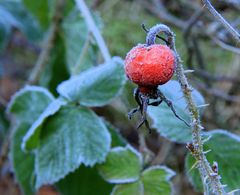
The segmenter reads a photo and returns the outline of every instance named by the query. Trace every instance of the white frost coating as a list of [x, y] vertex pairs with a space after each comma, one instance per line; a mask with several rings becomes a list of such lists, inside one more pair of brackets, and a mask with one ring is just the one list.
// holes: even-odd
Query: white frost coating
[[128, 149], [135, 154], [138, 158], [141, 165], [143, 165], [143, 158], [141, 154], [142, 153], [140, 153], [129, 144], [128, 144], [124, 147], [118, 146], [113, 148], [110, 152], [114, 152], [118, 153], [119, 152], [126, 151]]
[[[136, 181], [140, 178], [139, 177], [140, 176], [135, 177], [124, 179], [107, 179], [108, 183], [115, 184], [125, 184], [123, 183], [127, 184], [125, 183], [131, 183]], [[103, 175], [101, 174], [100, 174], [101, 176]]]
[[[159, 123], [159, 119], [158, 117], [154, 117], [154, 113], [153, 115], [152, 112], [149, 111], [152, 109], [157, 109], [153, 107], [154, 108], [147, 109], [149, 110], [148, 114], [152, 120], [153, 121], [152, 126], [153, 127], [155, 128], [160, 135], [173, 142], [180, 143], [180, 144], [188, 142], [186, 141], [179, 140], [179, 137], [178, 139], [177, 134], [174, 136], [171, 135], [173, 134], [169, 135], [171, 134], [167, 132], [170, 132], [170, 131], [166, 132], [168, 131], [164, 131], [158, 130], [159, 128], [160, 130], [159, 125], [156, 125]], [[191, 130], [187, 127], [185, 129], [187, 130], [188, 128], [190, 133], [190, 131]], [[174, 120], [178, 120], [177, 118]], [[191, 140], [189, 137], [189, 141]], [[181, 122], [183, 121], [178, 121]], [[172, 131], [174, 130], [170, 130]]]
[[[61, 173], [54, 177], [51, 176], [52, 173], [50, 171], [44, 172], [45, 175], [42, 174], [38, 159], [39, 153], [38, 155], [39, 150], [35, 151], [35, 164], [36, 184], [36, 188], [38, 188], [46, 184], [53, 184], [57, 182], [62, 179], [70, 173], [74, 172], [81, 164], [83, 164], [87, 166], [92, 166], [96, 164], [96, 163], [100, 163], [104, 161], [106, 157], [110, 150], [111, 142], [111, 136], [107, 128], [104, 123], [93, 111], [89, 110], [90, 114], [91, 114], [91, 118], [95, 119], [100, 126], [102, 126], [103, 127], [98, 130], [104, 131], [104, 138], [103, 138], [105, 141], [106, 147], [104, 151], [104, 155], [103, 155], [97, 159], [86, 159], [86, 154], [79, 154], [79, 158], [77, 160], [74, 164], [65, 164], [65, 167]], [[46, 178], [48, 179], [50, 180], [46, 180]]]
[[205, 133], [207, 135], [208, 135], [212, 136], [216, 134], [220, 134], [225, 135], [237, 141], [238, 142], [240, 142], [240, 136], [237, 135], [229, 132], [225, 130], [220, 129], [216, 129]]
[[238, 195], [234, 192], [239, 192], [240, 190], [240, 189], [236, 189], [234, 190], [233, 190], [227, 193], [227, 195]]
[[[110, 195], [119, 195], [117, 194], [116, 193], [117, 189], [123, 185], [125, 184], [118, 184], [120, 185], [115, 185]], [[140, 185], [139, 188], [140, 186], [140, 194], [138, 195], [144, 195], [144, 187], [142, 182], [140, 181], [138, 181]]]
[[[102, 106], [107, 104], [111, 101], [117, 96], [121, 93], [122, 88], [126, 81], [126, 77], [121, 69], [121, 74], [117, 74], [119, 69], [123, 62], [120, 57], [114, 57], [111, 61], [103, 64], [96, 67], [93, 67], [87, 70], [76, 76], [71, 77], [70, 79], [63, 82], [59, 84], [57, 88], [57, 92], [62, 96], [68, 99], [69, 101], [78, 102], [82, 105], [87, 106]], [[95, 87], [98, 85], [99, 79], [108, 79], [109, 76], [113, 78], [113, 74], [117, 76], [114, 78], [116, 81], [116, 86], [118, 90], [113, 93], [111, 92], [107, 93], [107, 91], [102, 91], [95, 89], [93, 92], [89, 91], [94, 85]], [[96, 94], [102, 97], [101, 99], [95, 98]]]
[[[102, 68], [109, 67], [111, 64], [111, 62], [107, 62], [96, 67], [92, 67], [78, 75], [74, 76], [73, 76], [68, 80], [64, 81], [57, 86], [57, 91], [60, 95], [64, 97], [70, 101], [78, 101], [79, 96], [74, 98], [74, 96], [78, 96], [76, 94], [77, 90], [78, 92], [79, 86], [86, 82], [86, 80], [87, 78], [89, 83], [93, 83], [98, 79], [94, 76], [97, 74], [97, 75], [101, 73], [102, 72]], [[69, 89], [70, 87], [73, 88], [71, 91]], [[75, 85], [73, 85], [71, 84], [75, 83]]]
[[[183, 122], [176, 118], [170, 109], [163, 102], [163, 105], [159, 105], [159, 107], [149, 107], [148, 112], [148, 114], [153, 121], [152, 126], [157, 129], [158, 133], [170, 140], [174, 142], [181, 143], [185, 143], [191, 141], [191, 129], [184, 124]], [[172, 80], [161, 86], [159, 88], [166, 97], [172, 101], [178, 115], [179, 115], [185, 120], [190, 122], [190, 119], [189, 114], [186, 110], [187, 105], [182, 92], [181, 93], [181, 88], [179, 83], [174, 80]], [[192, 93], [193, 98], [195, 102], [199, 105], [203, 105], [205, 102], [203, 97], [198, 91], [194, 89]], [[203, 111], [204, 107], [200, 110]], [[180, 129], [178, 128], [181, 127]]]
[[131, 150], [134, 154], [136, 154], [139, 159], [140, 164], [142, 167], [143, 163], [143, 158], [140, 152], [139, 152], [135, 149], [129, 144], [128, 145], [127, 143], [126, 148]]
[[167, 173], [167, 174], [165, 178], [169, 183], [171, 187], [171, 193], [172, 195], [175, 194], [174, 189], [172, 182], [170, 182], [171, 178], [177, 174], [172, 170], [169, 168], [165, 166], [161, 166], [157, 165], [156, 166], [152, 166], [148, 168], [142, 172], [142, 177], [144, 177], [144, 174], [150, 171], [155, 170], [160, 170], [158, 169], [163, 170]]
[[26, 134], [23, 138], [23, 141], [21, 146], [22, 148], [22, 150], [26, 151], [27, 149], [27, 144], [30, 139], [35, 135], [37, 128], [39, 128], [42, 124], [49, 116], [53, 115], [63, 106], [67, 104], [67, 102], [66, 102], [61, 99], [57, 99], [50, 103], [49, 105], [39, 117], [32, 125]]
[[[171, 80], [165, 84], [160, 86], [159, 88], [167, 97], [175, 102], [176, 101], [177, 101], [179, 105], [180, 103], [186, 105], [187, 105], [182, 92], [181, 89], [180, 85], [177, 81], [173, 80]], [[195, 89], [193, 89], [192, 94], [195, 103], [201, 105], [205, 104], [205, 101], [203, 96], [202, 96], [200, 92]]]
[[[139, 160], [139, 163], [142, 167], [143, 163], [143, 159], [141, 154], [130, 145], [129, 144], [124, 147], [119, 146], [115, 147], [109, 151], [111, 152], [118, 153], [120, 152], [129, 151], [136, 155]], [[114, 184], [118, 183], [120, 184], [125, 183], [129, 183], [137, 181], [139, 178], [140, 174], [140, 172], [138, 176], [124, 179], [120, 178], [112, 179], [107, 178], [106, 180], [110, 183], [114, 183]], [[100, 171], [99, 174], [104, 178], [105, 178], [104, 174]]]
[[167, 174], [166, 178], [168, 182], [174, 175], [175, 177], [176, 173], [172, 170], [169, 168], [165, 166], [155, 165], [156, 166], [152, 166], [146, 169], [142, 172], [143, 175], [148, 172], [154, 170], [164, 170]]
[[91, 111], [92, 114], [95, 118], [95, 120], [98, 120], [100, 126], [102, 126], [101, 128], [105, 130], [105, 135], [104, 139], [106, 144], [107, 142], [107, 148], [105, 155], [102, 159], [98, 159], [94, 161], [86, 161], [86, 159], [80, 157], [81, 161], [85, 166], [89, 166], [92, 167], [97, 163], [103, 163], [106, 159], [107, 155], [110, 151], [111, 147], [111, 142], [112, 140], [111, 135], [108, 129], [102, 119], [98, 117], [99, 116], [94, 113], [96, 112]]
[[7, 106], [7, 107], [6, 111], [8, 115], [9, 114], [12, 112], [10, 111], [12, 107], [15, 102], [16, 99], [22, 95], [27, 92], [32, 92], [30, 91], [37, 92], [41, 92], [43, 93], [51, 99], [54, 100], [54, 98], [52, 94], [45, 88], [37, 86], [33, 86], [27, 85], [26, 86], [18, 91], [12, 96], [10, 101]]

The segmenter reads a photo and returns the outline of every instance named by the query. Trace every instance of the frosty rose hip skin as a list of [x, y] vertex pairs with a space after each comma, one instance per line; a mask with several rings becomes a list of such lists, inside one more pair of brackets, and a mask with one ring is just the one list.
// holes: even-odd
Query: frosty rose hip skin
[[[146, 116], [147, 107], [150, 105], [152, 106], [156, 106], [160, 105], [163, 101], [168, 105], [178, 119], [182, 120], [185, 124], [189, 126], [185, 120], [178, 116], [173, 106], [171, 101], [167, 99], [164, 95], [158, 88], [158, 86], [164, 84], [169, 81], [172, 77], [175, 71], [175, 55], [168, 45], [155, 44], [155, 40], [156, 36], [159, 37], [157, 34], [162, 31], [161, 25], [156, 25], [149, 30], [147, 35], [146, 44], [140, 44], [129, 51], [126, 57], [125, 62], [125, 72], [128, 78], [134, 83], [138, 85], [134, 92], [135, 99], [139, 106], [130, 111], [128, 115], [131, 120], [133, 114], [139, 111], [141, 112], [142, 118], [137, 128], [141, 127], [144, 123], [150, 133], [151, 131]], [[151, 98], [153, 101], [150, 102]]]

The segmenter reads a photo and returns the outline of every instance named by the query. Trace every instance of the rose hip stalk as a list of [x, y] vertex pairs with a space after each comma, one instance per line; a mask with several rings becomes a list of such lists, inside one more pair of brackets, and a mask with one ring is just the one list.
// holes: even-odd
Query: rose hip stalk
[[[158, 37], [164, 40], [168, 44], [168, 41], [162, 38], [157, 35], [161, 29], [157, 28], [159, 26], [154, 26], [148, 31], [143, 27], [148, 33], [147, 38], [147, 44], [140, 44], [130, 50], [127, 55], [125, 61], [125, 72], [128, 78], [133, 82], [138, 85], [134, 92], [135, 98], [139, 106], [131, 111], [130, 111], [128, 115], [131, 120], [132, 115], [138, 111], [141, 111], [142, 119], [137, 128], [145, 124], [150, 133], [151, 131], [146, 116], [147, 107], [150, 105], [152, 106], [156, 106], [160, 105], [163, 101], [168, 105], [173, 112], [175, 116], [184, 122], [184, 123], [189, 126], [188, 123], [178, 116], [170, 100], [168, 100], [158, 88], [158, 86], [164, 84], [169, 81], [172, 77], [175, 71], [175, 57], [174, 52], [170, 49], [168, 45], [156, 44], [155, 43], [155, 38]], [[150, 99], [156, 100], [150, 103]]]

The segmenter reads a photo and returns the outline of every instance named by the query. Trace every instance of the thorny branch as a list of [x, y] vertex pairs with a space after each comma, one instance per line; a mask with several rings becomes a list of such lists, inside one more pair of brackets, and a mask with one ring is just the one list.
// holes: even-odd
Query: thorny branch
[[191, 118], [192, 140], [192, 148], [191, 152], [197, 161], [197, 167], [200, 173], [204, 187], [205, 186], [208, 190], [208, 186], [216, 195], [222, 195], [226, 194], [223, 186], [220, 180], [220, 175], [214, 173], [204, 153], [203, 146], [203, 142], [201, 134], [203, 128], [200, 121], [199, 112], [196, 105], [193, 100], [192, 95], [192, 89], [189, 84], [185, 75], [181, 59], [176, 50], [175, 45], [174, 35], [172, 31], [166, 25], [160, 24], [151, 28], [147, 36], [147, 39], [153, 39], [147, 41], [154, 42], [157, 34], [161, 32], [165, 34], [167, 38], [169, 44], [168, 46], [174, 51], [176, 58], [176, 74], [188, 106], [188, 109], [191, 114]]
[[[227, 35], [227, 30], [223, 29], [219, 32], [219, 28], [221, 24], [217, 21], [212, 21], [206, 31], [203, 31], [203, 24], [200, 19], [201, 18], [205, 20], [210, 19], [207, 15], [204, 15], [204, 9], [197, 4], [186, 2], [188, 6], [195, 11], [188, 21], [183, 20], [178, 18], [171, 17], [166, 20], [164, 14], [172, 16], [170, 12], [165, 8], [161, 0], [154, 0], [147, 2], [142, 2], [146, 7], [150, 11], [162, 20], [166, 22], [176, 26], [183, 31], [184, 38], [188, 53], [186, 63], [189, 68], [194, 70], [194, 75], [198, 76], [199, 78], [203, 78], [202, 81], [205, 82], [205, 86], [212, 92], [211, 95], [215, 96], [227, 101], [231, 101], [235, 102], [238, 101], [239, 97], [230, 95], [226, 92], [218, 93], [222, 90], [218, 89], [214, 89], [213, 82], [225, 81], [230, 82], [234, 85], [239, 85], [239, 79], [227, 76], [219, 76], [213, 75], [207, 71], [207, 63], [202, 56], [202, 52], [199, 46], [201, 39], [206, 38], [210, 39], [222, 48], [229, 51], [239, 54], [240, 51], [239, 48], [226, 43], [229, 42]], [[233, 27], [239, 24], [239, 19], [232, 22]], [[225, 2], [224, 2], [228, 7], [232, 8], [229, 3], [229, 1]], [[194, 67], [193, 60], [196, 60], [196, 64], [200, 67]], [[181, 23], [185, 25], [179, 25], [179, 19]]]

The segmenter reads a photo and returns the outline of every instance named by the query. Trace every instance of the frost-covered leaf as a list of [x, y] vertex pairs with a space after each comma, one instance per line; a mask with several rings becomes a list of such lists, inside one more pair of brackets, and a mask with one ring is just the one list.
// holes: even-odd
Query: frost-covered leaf
[[98, 49], [93, 42], [93, 39], [91, 34], [88, 29], [85, 21], [79, 13], [79, 10], [74, 10], [64, 19], [63, 24], [63, 29], [66, 45], [66, 54], [67, 64], [71, 75], [76, 75], [85, 70], [97, 64], [98, 55]]
[[56, 185], [58, 189], [61, 193], [63, 195], [106, 195], [110, 194], [110, 193], [112, 189], [112, 185], [103, 180], [99, 174], [98, 173], [96, 168], [95, 167], [91, 168], [81, 165], [75, 172], [71, 173], [57, 183]]
[[172, 191], [171, 186], [170, 180], [175, 174], [172, 170], [166, 167], [160, 166], [153, 166], [143, 171], [141, 176], [141, 180], [143, 184], [144, 188], [144, 195], [170, 195]]
[[[152, 118], [153, 122], [152, 126], [157, 129], [158, 132], [163, 136], [174, 142], [185, 143], [189, 141], [191, 141], [191, 129], [182, 121], [175, 117], [173, 113], [169, 107], [163, 102], [162, 104], [156, 107], [152, 106], [148, 106], [148, 113], [151, 118]], [[179, 83], [176, 81], [170, 81], [164, 85], [161, 86], [160, 89], [167, 98], [171, 100], [176, 111], [179, 116], [184, 119], [189, 123], [190, 123], [190, 119], [186, 103], [181, 90]], [[204, 100], [200, 93], [196, 90], [193, 90], [192, 94], [193, 98], [197, 105], [201, 105], [204, 104]]]
[[[227, 184], [226, 190], [229, 191], [240, 188], [240, 174], [236, 174], [240, 171], [240, 137], [238, 136], [223, 130], [214, 130], [206, 133], [207, 136], [211, 136], [211, 139], [204, 144], [205, 151], [210, 150], [212, 151], [207, 154], [207, 160], [212, 164], [215, 160], [218, 164], [219, 172], [222, 178], [221, 181], [223, 184]], [[192, 169], [194, 170], [189, 171], [195, 162], [192, 156], [187, 155], [186, 160], [186, 171], [191, 181], [198, 190], [201, 190], [201, 180], [197, 169]]]
[[113, 98], [117, 96], [125, 83], [126, 79], [124, 74], [123, 61], [119, 58], [115, 57], [110, 61], [104, 64], [94, 68], [92, 68], [84, 72], [77, 76], [72, 77], [70, 80], [65, 81], [58, 86], [57, 90], [60, 95], [66, 98], [70, 101], [78, 102], [82, 105], [87, 106], [101, 106], [105, 105], [110, 102]]
[[34, 184], [33, 186], [34, 180], [34, 156], [30, 154], [25, 154], [21, 149], [21, 144], [22, 138], [28, 129], [30, 124], [24, 123], [19, 124], [14, 130], [13, 136], [11, 140], [10, 154], [11, 160], [13, 166], [15, 177], [21, 188], [21, 189], [25, 195], [30, 195], [34, 194]]
[[112, 192], [112, 195], [163, 195], [170, 195], [172, 191], [171, 187], [171, 183], [170, 181], [171, 177], [175, 175], [173, 171], [166, 167], [162, 166], [153, 166], [148, 168], [141, 173], [141, 177], [137, 181], [130, 183], [120, 184], [115, 186]]
[[97, 163], [103, 162], [105, 160], [106, 156], [110, 149], [111, 138], [107, 129], [102, 120], [89, 109], [84, 107], [66, 106], [60, 109], [55, 115], [48, 118], [42, 126], [38, 148], [36, 150], [36, 156], [35, 169], [37, 177], [36, 186], [39, 187], [44, 184], [52, 184], [58, 181], [64, 177], [69, 173], [77, 169], [82, 163], [87, 166], [92, 166]]
[[66, 103], [64, 100], [60, 99], [55, 99], [57, 100], [52, 101], [44, 111], [39, 117], [32, 125], [26, 134], [23, 139], [22, 146], [23, 149], [26, 150], [30, 150], [38, 146], [40, 133], [43, 123], [47, 120], [46, 119], [49, 117], [53, 115], [57, 112], [58, 112], [61, 107], [67, 104]]
[[102, 164], [98, 166], [99, 171], [103, 178], [110, 183], [120, 183], [133, 182], [139, 179], [140, 175], [140, 172], [142, 168], [142, 157], [140, 153], [139, 153], [134, 149], [128, 145], [129, 146], [123, 147], [116, 147], [111, 150], [108, 155], [106, 161]]
[[15, 94], [8, 105], [7, 112], [13, 114], [16, 118], [18, 120], [22, 122], [33, 123], [47, 106], [50, 102], [54, 100], [54, 98], [49, 91], [44, 88], [35, 86], [26, 86]]
[[111, 194], [112, 195], [144, 195], [143, 185], [142, 182], [138, 181], [135, 181], [137, 182], [123, 184], [119, 184], [115, 186]]

